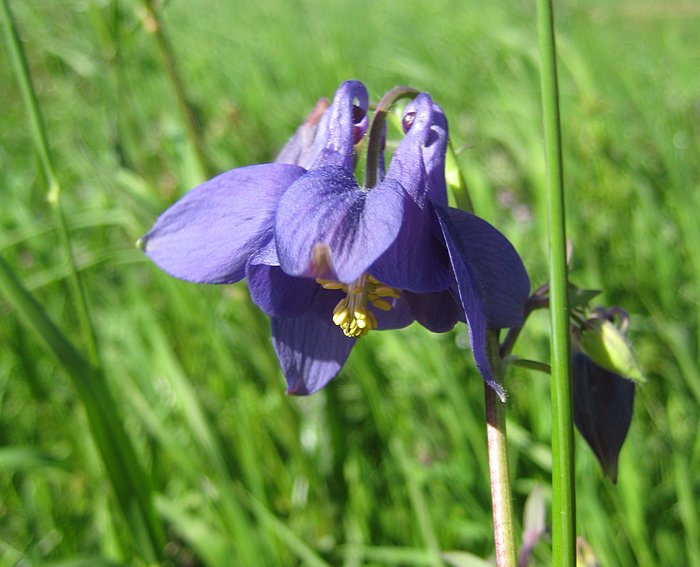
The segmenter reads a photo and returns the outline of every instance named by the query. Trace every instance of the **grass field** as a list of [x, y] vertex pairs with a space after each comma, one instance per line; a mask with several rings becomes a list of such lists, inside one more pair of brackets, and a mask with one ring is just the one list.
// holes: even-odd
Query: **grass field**
[[[45, 123], [63, 216], [86, 297], [98, 351], [92, 355], [61, 237], [60, 216], [52, 206], [9, 48], [0, 56], [0, 255], [39, 304], [18, 308], [18, 296], [0, 292], [0, 565], [140, 565], [158, 562], [149, 542], [165, 542], [166, 559], [176, 565], [377, 565], [447, 565], [443, 551], [463, 551], [486, 558], [493, 552], [482, 382], [473, 364], [463, 324], [447, 334], [432, 334], [418, 326], [363, 338], [343, 371], [325, 390], [309, 398], [289, 398], [270, 341], [268, 319], [250, 302], [245, 285], [198, 286], [168, 278], [133, 247], [163, 209], [207, 176], [244, 164], [270, 161], [321, 96], [331, 97], [340, 81], [354, 77], [366, 83], [375, 100], [398, 83], [429, 91], [445, 110], [477, 213], [501, 229], [520, 251], [535, 287], [545, 282], [547, 270], [546, 211], [535, 11], [534, 2], [370, 2], [169, 0], [158, 10], [195, 122], [188, 131], [151, 14], [136, 0], [14, 0], [11, 5]], [[685, 0], [569, 0], [557, 4], [568, 232], [574, 244], [572, 281], [604, 291], [600, 303], [623, 306], [633, 317], [630, 335], [649, 382], [637, 391], [634, 422], [621, 456], [618, 485], [609, 484], [582, 438], [576, 441], [577, 527], [604, 566], [700, 566], [700, 334], [700, 6]], [[550, 497], [550, 383], [545, 375], [512, 368], [507, 377], [510, 457], [518, 522], [528, 494], [539, 484]], [[538, 311], [516, 347], [517, 354], [548, 362], [548, 315]], [[18, 315], [34, 306], [34, 322], [48, 316], [58, 328], [30, 327]], [[547, 542], [538, 545], [531, 565], [551, 565]]]

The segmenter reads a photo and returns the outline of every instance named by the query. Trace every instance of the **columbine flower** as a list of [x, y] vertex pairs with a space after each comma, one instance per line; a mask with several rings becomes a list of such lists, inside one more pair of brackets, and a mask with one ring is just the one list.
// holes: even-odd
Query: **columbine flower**
[[379, 158], [376, 187], [361, 187], [355, 178], [353, 147], [368, 131], [368, 94], [361, 82], [349, 81], [340, 86], [330, 107], [322, 115], [312, 143], [308, 137], [291, 142], [295, 164], [272, 163], [235, 169], [195, 188], [163, 214], [142, 241], [146, 252], [158, 265], [173, 276], [190, 281], [208, 283], [232, 283], [246, 277], [253, 301], [270, 316], [274, 347], [292, 394], [310, 394], [325, 386], [341, 369], [357, 339], [372, 330], [401, 328], [416, 320], [432, 331], [449, 331], [459, 320], [467, 321], [476, 364], [485, 380], [503, 397], [504, 393], [494, 379], [487, 352], [487, 330], [521, 325], [523, 308], [529, 292], [529, 280], [519, 257], [502, 233], [474, 215], [448, 207], [444, 175], [448, 120], [427, 94], [420, 94], [406, 109], [403, 116], [405, 136], [397, 148], [386, 174]]

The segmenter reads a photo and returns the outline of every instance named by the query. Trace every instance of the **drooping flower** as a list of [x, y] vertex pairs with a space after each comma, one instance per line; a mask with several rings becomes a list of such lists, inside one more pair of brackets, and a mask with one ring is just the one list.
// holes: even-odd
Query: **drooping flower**
[[467, 322], [476, 363], [484, 379], [503, 397], [504, 393], [494, 377], [487, 351], [487, 330], [521, 325], [530, 282], [518, 254], [504, 236], [481, 218], [447, 206], [444, 165], [448, 132], [447, 121], [440, 107], [426, 94], [421, 94], [404, 109], [403, 122], [405, 136], [395, 151], [386, 173], [380, 158], [376, 187], [360, 187], [354, 175], [354, 147], [368, 131], [368, 93], [359, 81], [343, 82], [311, 137], [298, 133], [285, 150], [293, 164], [275, 163], [237, 168], [197, 187], [166, 211], [142, 240], [145, 252], [165, 271], [178, 278], [201, 283], [232, 283], [246, 277], [253, 301], [270, 316], [273, 344], [292, 394], [311, 394], [326, 385], [341, 369], [357, 339], [374, 329], [396, 329], [416, 321], [435, 332], [449, 331], [459, 320]]

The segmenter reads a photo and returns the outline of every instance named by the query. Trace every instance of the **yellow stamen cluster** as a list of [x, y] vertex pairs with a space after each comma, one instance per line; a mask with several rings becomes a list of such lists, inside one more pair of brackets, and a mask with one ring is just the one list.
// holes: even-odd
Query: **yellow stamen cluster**
[[397, 299], [401, 296], [398, 290], [384, 285], [368, 274], [364, 274], [351, 284], [344, 284], [330, 280], [319, 279], [315, 280], [324, 288], [331, 290], [341, 290], [348, 295], [339, 301], [333, 312], [333, 322], [340, 327], [346, 336], [358, 338], [365, 335], [371, 330], [377, 328], [377, 321], [375, 316], [366, 306], [369, 301], [375, 308], [385, 311], [391, 310], [393, 306], [389, 299]]

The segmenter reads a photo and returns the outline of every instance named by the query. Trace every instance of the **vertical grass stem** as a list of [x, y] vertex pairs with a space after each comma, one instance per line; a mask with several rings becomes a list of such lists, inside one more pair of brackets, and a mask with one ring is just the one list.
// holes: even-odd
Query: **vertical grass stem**
[[90, 319], [88, 304], [74, 257], [65, 219], [60, 202], [60, 185], [56, 177], [45, 127], [36, 97], [26, 59], [7, 0], [2, 0], [0, 4], [3, 18], [3, 26], [15, 72], [27, 110], [31, 132], [48, 188], [47, 199], [52, 209], [61, 245], [64, 251], [69, 270], [69, 281], [73, 295], [74, 307], [78, 317], [91, 364], [99, 367], [99, 359], [96, 335]]
[[569, 312], [568, 305], [563, 170], [556, 61], [556, 49], [552, 0], [538, 0], [537, 4], [545, 149], [548, 216], [551, 333], [552, 337], [551, 360], [552, 371], [551, 378], [552, 416], [553, 429], [552, 438], [552, 480], [553, 498], [552, 529], [553, 563], [561, 567], [573, 567], [575, 563], [575, 503], [571, 385], [570, 361]]
[[142, 0], [148, 18], [146, 28], [149, 32], [153, 33], [164, 63], [166, 73], [173, 88], [179, 109], [198, 165], [199, 173], [204, 179], [210, 176], [207, 157], [204, 152], [204, 145], [195, 114], [187, 96], [184, 84], [177, 63], [173, 49], [163, 29], [163, 23], [159, 13], [152, 0]]
[[31, 131], [48, 187], [48, 200], [53, 210], [60, 241], [69, 266], [74, 308], [78, 315], [87, 346], [88, 360], [84, 359], [15, 276], [10, 266], [0, 258], [0, 289], [17, 311], [20, 318], [46, 345], [56, 356], [73, 380], [73, 384], [86, 412], [93, 438], [100, 451], [103, 464], [129, 527], [134, 544], [144, 561], [152, 562], [162, 558], [165, 541], [163, 527], [153, 508], [150, 479], [140, 465], [130, 441], [123, 427], [123, 422], [103, 374], [94, 330], [90, 320], [86, 296], [74, 258], [67, 226], [60, 203], [60, 187], [54, 169], [45, 128], [31, 79], [28, 66], [11, 12], [8, 0], [0, 0], [3, 27], [12, 61], [29, 117]]

